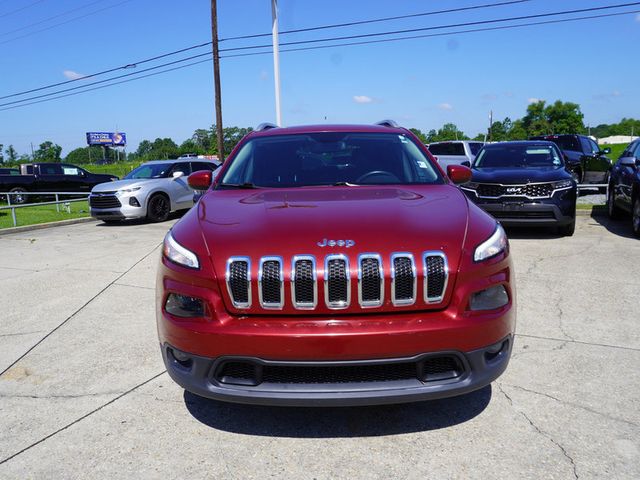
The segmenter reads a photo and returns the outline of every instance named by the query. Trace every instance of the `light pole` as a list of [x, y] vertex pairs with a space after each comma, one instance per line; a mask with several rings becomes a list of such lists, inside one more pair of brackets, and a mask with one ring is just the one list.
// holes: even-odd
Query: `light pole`
[[276, 124], [281, 127], [282, 125], [280, 98], [280, 78], [279, 55], [278, 28], [278, 19], [277, 0], [271, 0], [272, 20], [272, 38], [273, 48], [274, 70], [275, 95], [276, 113]]

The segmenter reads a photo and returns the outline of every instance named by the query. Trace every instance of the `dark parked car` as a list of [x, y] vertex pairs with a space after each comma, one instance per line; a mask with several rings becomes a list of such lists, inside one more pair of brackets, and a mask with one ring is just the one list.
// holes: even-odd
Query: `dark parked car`
[[388, 121], [381, 125], [330, 125], [257, 129], [243, 138], [214, 180], [212, 171], [192, 172], [188, 184], [207, 193], [167, 233], [157, 277], [156, 309], [161, 350], [168, 373], [179, 385], [198, 395], [231, 402], [278, 405], [337, 406], [410, 402], [461, 395], [489, 384], [506, 369], [511, 352], [516, 316], [513, 270], [506, 235], [494, 219], [473, 205], [455, 185], [471, 178], [467, 166], [449, 165], [446, 177], [413, 133]]
[[35, 163], [20, 165], [20, 175], [8, 174], [0, 174], [0, 192], [11, 192], [11, 202], [19, 205], [28, 201], [28, 196], [22, 193], [27, 192], [89, 192], [95, 185], [119, 179], [117, 176], [109, 174], [94, 174], [74, 165], [58, 163]]
[[619, 218], [624, 214], [631, 213], [633, 233], [640, 238], [640, 139], [637, 139], [629, 145], [621, 155], [619, 159], [612, 169], [611, 178], [609, 185], [607, 202], [608, 210], [610, 217], [615, 219]]
[[581, 135], [549, 135], [532, 137], [531, 140], [544, 140], [553, 142], [561, 149], [564, 155], [565, 162], [576, 182], [582, 184], [607, 184], [612, 166], [612, 162], [606, 155], [612, 151], [608, 147], [602, 150], [592, 138]]
[[0, 175], [19, 175], [20, 173], [19, 169], [13, 168], [0, 168]]
[[460, 187], [470, 199], [505, 225], [523, 225], [556, 226], [561, 234], [569, 236], [574, 234], [577, 190], [577, 184], [567, 170], [561, 153], [554, 143], [542, 141], [521, 141], [517, 142], [505, 142], [485, 145], [476, 158], [472, 166], [472, 180]]

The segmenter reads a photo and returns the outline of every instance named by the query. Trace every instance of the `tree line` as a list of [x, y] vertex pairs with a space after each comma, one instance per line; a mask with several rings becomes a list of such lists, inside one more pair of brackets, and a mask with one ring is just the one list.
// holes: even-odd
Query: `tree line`
[[[577, 103], [557, 101], [548, 104], [544, 101], [538, 101], [529, 105], [524, 116], [519, 119], [513, 120], [508, 117], [493, 122], [488, 130], [470, 138], [453, 123], [447, 123], [438, 129], [431, 129], [426, 133], [416, 128], [410, 128], [424, 144], [439, 141], [462, 140], [498, 141], [523, 140], [533, 136], [549, 134], [589, 134], [599, 138], [615, 135], [640, 135], [640, 120], [625, 118], [615, 124], [603, 124], [590, 128], [585, 126], [584, 117]], [[208, 155], [218, 155], [218, 149], [215, 124], [210, 129], [196, 129], [191, 137], [178, 144], [172, 138], [159, 138], [141, 141], [134, 153], [125, 154], [112, 149], [104, 149], [100, 146], [80, 147], [70, 151], [64, 158], [65, 162], [75, 164], [93, 163], [104, 158], [109, 162], [113, 162], [117, 159], [140, 162], [151, 160], [176, 158], [185, 154]], [[62, 162], [62, 147], [48, 140], [39, 145], [32, 155], [19, 154], [11, 144], [4, 151], [4, 159], [0, 148], [0, 161], [11, 165], [28, 162]], [[249, 127], [234, 127], [223, 128], [223, 144], [225, 154], [229, 154], [241, 138], [253, 130]]]

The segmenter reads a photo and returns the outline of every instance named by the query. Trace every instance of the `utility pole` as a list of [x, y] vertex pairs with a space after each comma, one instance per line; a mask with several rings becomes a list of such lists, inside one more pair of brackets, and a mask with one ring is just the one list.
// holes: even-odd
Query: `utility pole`
[[273, 49], [274, 71], [275, 96], [276, 112], [276, 123], [278, 127], [282, 126], [280, 98], [280, 78], [279, 55], [278, 24], [278, 19], [277, 0], [271, 0], [272, 14], [272, 39]]
[[216, 0], [211, 0], [211, 19], [212, 39], [213, 59], [214, 81], [214, 90], [215, 102], [218, 157], [219, 161], [224, 161], [223, 127], [222, 122], [221, 97], [220, 77], [219, 66], [218, 33], [217, 22], [217, 11]]

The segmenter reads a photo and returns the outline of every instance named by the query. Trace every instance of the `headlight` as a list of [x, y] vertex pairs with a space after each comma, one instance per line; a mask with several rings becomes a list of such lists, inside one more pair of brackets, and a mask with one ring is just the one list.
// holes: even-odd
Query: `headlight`
[[552, 183], [554, 189], [559, 189], [572, 187], [573, 185], [573, 181], [568, 179], [566, 180], [558, 181]]
[[118, 190], [118, 193], [123, 194], [134, 192], [141, 189], [141, 186], [137, 186], [139, 187], [133, 187], [129, 188], [121, 189]]
[[164, 239], [163, 254], [167, 259], [182, 266], [195, 269], [199, 269], [199, 262], [196, 254], [190, 251], [178, 243], [173, 237], [169, 231]]
[[492, 235], [475, 249], [474, 256], [474, 261], [477, 262], [482, 261], [495, 256], [505, 251], [508, 247], [508, 242], [507, 237], [501, 225], [497, 223], [496, 229]]
[[479, 186], [479, 184], [475, 182], [468, 182], [463, 184], [462, 183], [461, 188], [463, 188], [472, 190], [476, 190]]

